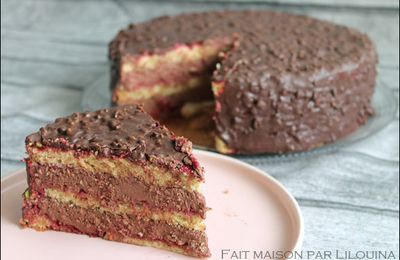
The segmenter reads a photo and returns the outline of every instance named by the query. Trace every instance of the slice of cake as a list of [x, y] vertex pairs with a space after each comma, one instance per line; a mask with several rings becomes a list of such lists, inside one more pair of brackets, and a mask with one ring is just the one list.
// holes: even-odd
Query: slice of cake
[[206, 257], [210, 255], [207, 243], [204, 221], [206, 210], [205, 199], [199, 190], [200, 184], [204, 181], [203, 170], [193, 155], [191, 143], [186, 138], [178, 137], [154, 120], [138, 106], [123, 106], [86, 113], [75, 113], [70, 116], [58, 119], [26, 138], [26, 148], [28, 155], [26, 162], [29, 187], [24, 194], [22, 225], [39, 230], [53, 230], [85, 234], [110, 240], [156, 247], [196, 257]]

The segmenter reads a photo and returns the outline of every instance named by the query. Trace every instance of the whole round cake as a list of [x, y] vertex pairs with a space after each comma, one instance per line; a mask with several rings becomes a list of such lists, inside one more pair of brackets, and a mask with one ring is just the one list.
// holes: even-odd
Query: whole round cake
[[266, 11], [219, 11], [157, 18], [147, 22], [133, 25], [119, 32], [110, 45], [112, 102], [117, 105], [136, 103], [142, 103], [145, 110], [157, 119], [172, 118], [180, 116], [188, 120], [200, 114], [212, 119], [213, 145], [221, 153], [277, 153], [308, 150], [332, 142], [353, 132], [373, 114], [371, 100], [375, 85], [377, 56], [374, 44], [366, 35], [352, 29], [304, 16]]

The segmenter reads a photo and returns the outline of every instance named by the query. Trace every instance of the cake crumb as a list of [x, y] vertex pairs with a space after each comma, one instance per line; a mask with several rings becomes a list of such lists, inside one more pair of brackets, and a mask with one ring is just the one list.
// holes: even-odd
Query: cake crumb
[[224, 215], [228, 217], [237, 217], [237, 214], [232, 212], [224, 212]]

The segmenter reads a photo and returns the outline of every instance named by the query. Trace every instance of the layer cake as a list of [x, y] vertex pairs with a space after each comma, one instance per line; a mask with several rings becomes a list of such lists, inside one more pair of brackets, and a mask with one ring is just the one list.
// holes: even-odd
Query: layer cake
[[175, 117], [187, 103], [203, 103], [207, 100], [213, 101], [214, 147], [222, 153], [277, 153], [308, 150], [336, 140], [354, 131], [372, 115], [371, 99], [375, 85], [377, 56], [374, 44], [366, 35], [350, 28], [304, 16], [266, 11], [218, 11], [160, 17], [150, 21], [132, 25], [118, 33], [110, 44], [109, 53], [111, 64], [111, 86], [114, 105], [142, 103], [147, 111], [158, 118]]
[[191, 143], [184, 138], [178, 137], [154, 120], [138, 106], [122, 106], [117, 108], [105, 109], [94, 112], [76, 113], [64, 118], [59, 118], [26, 138], [26, 148], [28, 155], [26, 162], [29, 187], [24, 194], [22, 225], [39, 230], [53, 230], [85, 234], [110, 240], [161, 248], [196, 257], [205, 257], [210, 255], [203, 221], [207, 210], [204, 197], [200, 192], [200, 186], [204, 180], [203, 169], [193, 155]]

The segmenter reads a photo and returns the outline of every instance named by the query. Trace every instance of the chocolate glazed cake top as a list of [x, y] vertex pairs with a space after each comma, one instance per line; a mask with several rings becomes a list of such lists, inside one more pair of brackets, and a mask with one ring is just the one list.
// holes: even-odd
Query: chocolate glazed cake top
[[[254, 63], [258, 65], [247, 69], [253, 71], [264, 71], [268, 69], [270, 73], [287, 71], [294, 72], [314, 71], [323, 68], [330, 69], [347, 62], [358, 61], [366, 49], [370, 49], [372, 44], [368, 37], [352, 29], [304, 16], [266, 11], [218, 11], [203, 13], [185, 14], [172, 17], [168, 16], [160, 17], [144, 23], [132, 24], [126, 29], [121, 31], [110, 44], [109, 54], [111, 59], [116, 59], [124, 54], [161, 53], [179, 44], [192, 44], [208, 40], [226, 38], [236, 39], [240, 46], [234, 51], [229, 52], [231, 58], [226, 61], [226, 69], [232, 69], [232, 63], [240, 63], [257, 59]], [[217, 76], [222, 77], [227, 73], [222, 70]]]
[[319, 145], [333, 141], [351, 132], [364, 122], [373, 112], [370, 102], [375, 83], [377, 57], [374, 45], [367, 36], [355, 30], [345, 27], [303, 16], [265, 11], [220, 11], [158, 18], [145, 23], [134, 25], [120, 32], [110, 44], [109, 57], [115, 64], [124, 54], [162, 53], [180, 44], [193, 44], [210, 40], [229, 39], [234, 43], [232, 49], [226, 52], [214, 71], [213, 82], [223, 82], [225, 87], [216, 98], [216, 113], [215, 118], [217, 130], [221, 138], [233, 152], [242, 153], [278, 152], [307, 150]]
[[43, 127], [37, 132], [30, 135], [26, 138], [26, 145], [30, 146], [59, 148], [65, 150], [89, 151], [106, 157], [113, 156], [123, 157], [136, 162], [143, 162], [149, 160], [157, 164], [173, 170], [182, 170], [185, 165], [186, 174], [203, 180], [203, 170], [199, 165], [197, 161], [192, 154], [192, 147], [190, 142], [186, 139], [182, 137], [177, 137], [165, 127], [154, 120], [138, 106], [122, 106], [93, 112], [75, 113], [68, 117], [55, 119], [55, 122]]

